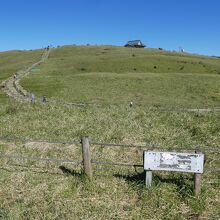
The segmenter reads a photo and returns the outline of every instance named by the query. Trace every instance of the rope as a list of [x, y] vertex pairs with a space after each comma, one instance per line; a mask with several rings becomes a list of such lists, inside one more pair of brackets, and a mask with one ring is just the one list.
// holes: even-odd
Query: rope
[[[16, 155], [8, 154], [4, 154], [0, 152], [0, 157], [2, 158], [6, 158], [19, 160], [23, 160], [40, 161], [55, 162], [62, 163], [66, 163], [78, 165], [82, 164], [84, 162], [81, 160], [73, 160], [63, 159], [51, 158], [33, 157]], [[143, 165], [139, 164], [118, 163], [109, 162], [106, 162], [93, 160], [90, 162], [93, 164], [99, 165], [114, 166], [134, 167], [136, 168], [139, 167], [143, 167]], [[220, 173], [220, 168], [205, 168], [205, 172], [209, 172]]]
[[62, 159], [50, 158], [34, 157], [22, 156], [16, 155], [4, 154], [0, 153], [0, 157], [5, 158], [20, 160], [25, 160], [40, 161], [55, 162], [64, 163], [68, 163], [75, 164], [77, 165], [82, 164], [82, 161], [80, 160], [74, 160]]
[[12, 138], [0, 137], [0, 140], [5, 141], [13, 141], [28, 142], [44, 143], [55, 144], [71, 144], [69, 145], [74, 144], [81, 144], [81, 142], [79, 141], [56, 141], [40, 140], [31, 139], [21, 138]]
[[220, 173], [220, 168], [205, 168], [205, 172], [209, 172]]
[[178, 148], [166, 146], [161, 146], [149, 145], [149, 147], [145, 145], [137, 145], [129, 144], [131, 145], [123, 144], [116, 144], [104, 143], [100, 143], [90, 142], [90, 144], [105, 147], [129, 147], [127, 148], [131, 147], [140, 148], [148, 150], [154, 150], [156, 149], [161, 150], [165, 149], [174, 150], [188, 150], [193, 151], [198, 150], [208, 152], [214, 152], [219, 153], [220, 151], [220, 146], [218, 149], [218, 146], [216, 147], [215, 148], [206, 146], [207, 147], [195, 147], [194, 149], [186, 148]]
[[[164, 149], [172, 150], [193, 151], [198, 150], [204, 153], [212, 153], [210, 152], [216, 153], [220, 153], [220, 148], [219, 146], [213, 147], [207, 147], [209, 146], [201, 147], [196, 147], [192, 149], [188, 148], [180, 148], [174, 147], [164, 146], [148, 145], [150, 146], [143, 145], [139, 145], [129, 144], [131, 145], [125, 144], [116, 144], [106, 143], [90, 142], [91, 145], [93, 145], [105, 147], [116, 147], [135, 148], [140, 148], [143, 150], [166, 150]], [[20, 138], [12, 137], [14, 138], [6, 137], [0, 137], [0, 140], [7, 141], [12, 141], [31, 142], [41, 143], [58, 144], [65, 144], [69, 145], [74, 144], [78, 145], [81, 144], [81, 141], [56, 141], [40, 140], [32, 139]]]
[[92, 160], [91, 163], [98, 165], [108, 165], [119, 166], [134, 167], [143, 167], [143, 165], [137, 164], [138, 165], [134, 164], [120, 163], [105, 162], [98, 161]]

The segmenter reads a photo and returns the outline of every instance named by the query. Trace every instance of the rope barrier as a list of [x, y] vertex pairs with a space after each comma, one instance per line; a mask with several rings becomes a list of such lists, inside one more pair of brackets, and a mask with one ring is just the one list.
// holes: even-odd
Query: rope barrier
[[119, 166], [134, 167], [143, 167], [143, 165], [137, 164], [138, 165], [134, 164], [120, 163], [105, 162], [93, 160], [90, 162], [97, 165], [108, 165]]
[[91, 145], [95, 145], [105, 147], [131, 147], [140, 148], [148, 150], [157, 150], [155, 149], [162, 150], [166, 149], [173, 150], [182, 150], [186, 151], [186, 150], [190, 151], [194, 151], [199, 149], [201, 152], [201, 150], [205, 152], [213, 152], [220, 153], [220, 147], [207, 147], [209, 146], [203, 147], [196, 147], [192, 149], [188, 148], [180, 148], [174, 147], [164, 146], [148, 145], [150, 146], [142, 145], [137, 145], [129, 144], [131, 145], [125, 144], [116, 144], [104, 143], [100, 143], [90, 142]]
[[209, 172], [220, 173], [220, 168], [205, 168], [205, 172]]
[[0, 137], [0, 140], [5, 141], [10, 141], [14, 142], [12, 141], [28, 142], [44, 143], [55, 144], [71, 144], [69, 145], [74, 144], [81, 144], [81, 142], [79, 141], [56, 141], [40, 140], [31, 139], [21, 138], [14, 138]]
[[[203, 152], [204, 153], [220, 153], [220, 148], [219, 146], [211, 147], [208, 146], [191, 148], [173, 147], [165, 146], [149, 145], [150, 146], [145, 145], [125, 144], [116, 144], [106, 143], [90, 142], [91, 145], [93, 145], [105, 147], [116, 147], [135, 148], [140, 148], [143, 150], [168, 150], [175, 150], [192, 151], [199, 150]], [[0, 140], [5, 141], [12, 141], [29, 142], [43, 143], [56, 144], [65, 144], [69, 145], [74, 144], [78, 145], [81, 144], [81, 141], [54, 141], [42, 140], [32, 139], [22, 138], [12, 137], [14, 138], [8, 137], [0, 137]]]
[[[148, 148], [146, 145], [122, 144], [100, 143], [94, 142], [90, 142], [91, 146], [92, 145], [107, 147], [131, 147], [140, 148], [143, 150], [166, 150], [164, 149], [173, 150], [182, 150], [193, 151], [198, 150], [198, 149], [204, 153], [219, 153], [220, 151], [220, 147], [218, 150], [217, 145], [215, 148], [207, 147], [209, 146], [199, 148], [197, 147], [193, 148], [195, 149], [183, 148], [177, 148], [165, 146], [161, 146], [151, 145]], [[20, 160], [31, 160], [40, 161], [57, 162], [61, 163], [82, 164], [82, 161], [76, 160], [57, 159], [53, 158], [32, 157], [16, 155], [12, 155], [4, 154], [0, 151], [0, 157], [4, 158], [8, 158]], [[36, 140], [24, 138], [16, 138], [4, 137], [0, 137], [0, 140], [11, 141], [32, 142], [40, 143], [61, 144], [77, 144], [77, 145], [81, 144], [81, 141], [54, 141], [40, 140]], [[109, 162], [105, 162], [93, 160], [91, 161], [93, 164], [100, 165], [109, 165], [116, 166], [137, 167], [143, 167], [143, 165], [137, 164], [117, 163]], [[205, 168], [206, 173], [207, 172], [213, 172], [217, 173], [220, 172], [220, 169], [208, 167], [209, 168]]]
[[[61, 163], [66, 163], [78, 165], [81, 165], [83, 161], [81, 160], [73, 160], [63, 159], [51, 158], [33, 157], [16, 155], [8, 154], [4, 154], [1, 152], [0, 151], [0, 156], [1, 158], [5, 158], [19, 160], [24, 160], [39, 161], [43, 161]], [[93, 160], [90, 162], [97, 165], [113, 166], [117, 166], [132, 167], [136, 167], [134, 168], [141, 167], [142, 169], [143, 165], [141, 164], [136, 164], [120, 163], [106, 162]], [[205, 172], [209, 172], [220, 173], [220, 168], [215, 168], [207, 167], [206, 169], [205, 167]]]
[[75, 164], [77, 165], [82, 164], [82, 161], [80, 160], [72, 160], [64, 159], [48, 158], [36, 157], [22, 156], [18, 155], [4, 154], [0, 153], [0, 157], [5, 158], [20, 160], [25, 160], [40, 161], [55, 162], [64, 163], [68, 163]]

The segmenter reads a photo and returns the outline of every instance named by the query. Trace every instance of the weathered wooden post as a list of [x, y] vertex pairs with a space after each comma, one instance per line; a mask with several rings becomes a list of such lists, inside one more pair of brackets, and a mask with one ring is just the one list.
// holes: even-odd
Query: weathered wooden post
[[[198, 196], [200, 194], [201, 190], [201, 183], [202, 177], [201, 173], [195, 173], [194, 176], [194, 187], [195, 195]], [[195, 153], [202, 153], [200, 151], [196, 150]]]
[[87, 137], [82, 137], [81, 141], [82, 145], [82, 151], [83, 161], [84, 171], [87, 176], [91, 181], [92, 177], [92, 172], [91, 155], [90, 149], [89, 138]]

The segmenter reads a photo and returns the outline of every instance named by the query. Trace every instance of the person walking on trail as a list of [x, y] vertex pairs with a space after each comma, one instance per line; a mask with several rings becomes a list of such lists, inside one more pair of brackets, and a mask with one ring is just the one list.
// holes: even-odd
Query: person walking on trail
[[35, 101], [35, 96], [32, 92], [31, 97], [31, 103], [35, 103], [36, 99]]

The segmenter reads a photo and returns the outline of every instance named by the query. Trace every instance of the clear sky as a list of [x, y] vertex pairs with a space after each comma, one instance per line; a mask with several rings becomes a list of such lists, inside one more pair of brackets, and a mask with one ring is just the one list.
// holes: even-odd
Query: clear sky
[[0, 0], [0, 51], [15, 49], [30, 49], [39, 48], [51, 44], [55, 46], [67, 44], [100, 44], [123, 45], [129, 40], [140, 39], [148, 46], [157, 48], [160, 47], [171, 50], [176, 50], [181, 46], [188, 52], [212, 55], [220, 55], [220, 0]]

